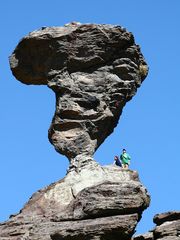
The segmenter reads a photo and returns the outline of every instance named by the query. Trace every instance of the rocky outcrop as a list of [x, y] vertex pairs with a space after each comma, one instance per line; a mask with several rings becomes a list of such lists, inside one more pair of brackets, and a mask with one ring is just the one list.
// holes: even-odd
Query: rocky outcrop
[[156, 215], [153, 220], [157, 225], [153, 231], [154, 239], [163, 240], [180, 240], [180, 212], [174, 211], [175, 212], [170, 212], [159, 214]]
[[117, 124], [123, 108], [126, 103], [134, 96], [138, 88], [147, 75], [148, 69], [147, 65], [140, 51], [140, 47], [136, 45], [132, 34], [125, 29], [119, 26], [98, 24], [88, 24], [72, 23], [62, 27], [44, 27], [40, 30], [32, 32], [21, 40], [10, 58], [10, 63], [13, 74], [17, 79], [26, 84], [45, 84], [55, 92], [56, 96], [56, 109], [49, 132], [49, 139], [57, 151], [65, 155], [69, 158], [71, 165], [79, 165], [84, 164], [80, 160], [85, 158], [77, 157], [83, 154], [92, 157], [95, 151], [105, 139], [108, 135], [112, 133], [114, 128]]
[[62, 27], [43, 28], [37, 31], [32, 32], [21, 40], [10, 58], [11, 69], [15, 77], [25, 84], [46, 85], [56, 93], [56, 109], [49, 132], [49, 139], [57, 151], [67, 156], [71, 162], [68, 172], [65, 178], [35, 193], [24, 207], [19, 214], [11, 216], [10, 220], [0, 225], [0, 240], [72, 240], [117, 240], [121, 239], [126, 240], [130, 239], [144, 209], [149, 206], [150, 198], [146, 190], [139, 181], [137, 172], [128, 170], [113, 166], [101, 167], [93, 159], [94, 152], [111, 132], [117, 124], [123, 108], [127, 102], [133, 97], [147, 74], [148, 68], [138, 46], [135, 42], [132, 34], [119, 26], [109, 25], [72, 23]]
[[123, 239], [130, 239], [133, 233], [137, 223], [141, 217], [142, 211], [148, 207], [150, 199], [149, 195], [146, 190], [139, 181], [137, 172], [133, 171], [120, 169], [119, 167], [113, 166], [100, 167], [98, 164], [92, 164], [83, 168], [78, 172], [73, 170], [69, 172], [65, 178], [41, 190], [34, 194], [18, 215], [11, 217], [9, 221], [0, 225], [0, 240], [15, 240], [20, 239], [41, 240], [39, 239], [48, 240], [64, 240], [85, 239], [89, 240], [94, 239], [116, 240]]
[[[139, 181], [137, 172], [123, 169], [113, 166], [100, 167], [92, 158], [95, 151], [116, 126], [124, 106], [135, 94], [148, 72], [148, 68], [139, 48], [135, 43], [133, 35], [120, 26], [93, 24], [82, 24], [74, 22], [61, 27], [44, 27], [40, 30], [32, 32], [21, 40], [10, 58], [11, 69], [15, 77], [25, 84], [46, 85], [56, 93], [56, 109], [49, 132], [49, 139], [57, 151], [67, 156], [70, 161], [69, 171], [65, 178], [35, 193], [19, 213], [10, 217], [9, 221], [0, 224], [0, 240], [111, 240], [129, 240], [135, 231], [136, 224], [140, 220], [143, 210], [149, 206], [150, 198], [146, 190]], [[180, 240], [180, 212], [168, 212], [154, 216], [154, 221], [157, 225], [153, 230], [145, 234], [134, 237], [133, 240]]]
[[160, 214], [155, 215], [154, 219], [153, 220], [156, 225], [157, 225], [151, 232], [141, 235], [135, 237], [134, 240], [180, 240], [180, 212], [178, 211], [171, 211], [173, 212], [168, 212]]

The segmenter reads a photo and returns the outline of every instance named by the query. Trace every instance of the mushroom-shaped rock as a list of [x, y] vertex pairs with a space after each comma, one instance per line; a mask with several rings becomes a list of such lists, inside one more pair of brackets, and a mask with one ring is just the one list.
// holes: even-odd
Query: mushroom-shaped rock
[[[68, 24], [64, 27], [45, 27], [40, 30], [32, 32], [21, 40], [16, 48], [10, 58], [10, 63], [13, 74], [17, 79], [26, 84], [33, 84], [37, 85], [44, 84], [51, 88], [56, 93], [56, 110], [49, 131], [49, 139], [57, 151], [67, 156], [73, 165], [78, 163], [79, 167], [85, 159], [91, 159], [95, 151], [105, 139], [109, 135], [112, 133], [114, 128], [117, 124], [124, 106], [135, 94], [148, 72], [148, 68], [142, 55], [139, 46], [135, 44], [133, 35], [120, 26], [95, 24], [81, 24]], [[90, 156], [85, 158], [81, 156]]]

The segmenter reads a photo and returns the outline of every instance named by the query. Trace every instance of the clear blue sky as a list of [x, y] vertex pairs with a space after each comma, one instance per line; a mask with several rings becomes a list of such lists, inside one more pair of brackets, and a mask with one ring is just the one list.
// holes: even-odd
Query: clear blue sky
[[24, 1], [20, 0], [14, 1], [7, 0], [0, 3], [0, 27], [1, 31], [0, 68], [0, 107], [1, 111], [0, 124], [0, 214], [0, 221], [6, 220], [10, 214], [18, 212], [33, 193], [39, 189], [61, 178], [65, 175], [68, 164], [67, 159], [57, 153], [48, 141], [47, 134], [55, 108], [55, 98], [53, 92], [45, 86], [26, 86], [15, 80], [9, 68], [8, 57], [12, 52], [19, 40], [29, 32], [44, 26], [60, 26], [71, 21], [79, 21], [83, 23], [103, 23], [118, 24], [125, 27], [134, 34], [136, 41], [140, 46], [150, 68], [149, 75], [136, 95], [126, 106], [118, 126], [115, 131], [104, 143], [95, 154], [95, 159], [103, 165], [113, 162], [113, 156], [121, 152], [122, 147], [126, 148], [132, 157], [131, 169], [138, 170], [141, 180], [151, 194], [151, 206], [144, 212], [143, 217], [138, 226], [138, 233], [147, 231], [153, 227], [152, 219], [155, 213], [179, 209], [180, 193], [179, 189], [180, 177], [179, 171], [180, 165], [179, 149], [180, 145], [180, 109], [179, 105], [180, 99], [180, 80], [179, 76], [180, 62], [180, 0], [151, 0], [147, 1], [141, 0], [70, 0], [56, 0], [46, 1], [38, 0]]

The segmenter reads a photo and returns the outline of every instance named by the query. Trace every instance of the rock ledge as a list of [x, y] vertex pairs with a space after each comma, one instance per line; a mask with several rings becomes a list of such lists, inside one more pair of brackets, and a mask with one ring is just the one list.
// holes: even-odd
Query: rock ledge
[[97, 164], [92, 166], [82, 168], [79, 172], [73, 170], [69, 172], [65, 178], [35, 193], [24, 207], [19, 214], [10, 218], [10, 220], [0, 225], [0, 239], [8, 240], [24, 239], [26, 235], [30, 240], [44, 239], [46, 240], [55, 239], [64, 240], [85, 239], [89, 240], [92, 239], [111, 239], [115, 240], [121, 238], [128, 239], [133, 235], [137, 222], [140, 220], [143, 210], [149, 206], [150, 198], [146, 190], [139, 181], [137, 172], [128, 170], [123, 170], [115, 166], [111, 166], [101, 167]]

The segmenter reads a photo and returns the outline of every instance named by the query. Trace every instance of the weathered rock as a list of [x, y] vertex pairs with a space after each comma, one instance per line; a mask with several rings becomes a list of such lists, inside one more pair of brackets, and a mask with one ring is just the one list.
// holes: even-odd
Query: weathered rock
[[176, 240], [180, 240], [180, 212], [178, 211], [171, 211], [173, 212], [168, 212], [155, 215], [154, 219], [153, 219], [155, 224], [156, 222], [157, 226], [151, 231], [151, 233], [140, 235], [137, 236], [132, 239], [137, 240]]
[[169, 212], [162, 213], [160, 214], [156, 214], [153, 219], [153, 222], [158, 225], [160, 225], [165, 222], [170, 221], [179, 220], [180, 218], [180, 211], [171, 211]]
[[72, 226], [72, 224], [67, 226], [62, 228], [64, 229], [60, 229], [51, 235], [51, 239], [53, 240], [72, 239], [78, 240], [82, 239], [83, 240], [102, 239], [106, 240], [113, 239], [113, 240], [117, 239], [125, 239], [123, 240], [129, 239], [129, 236], [131, 236], [134, 229], [138, 220], [138, 218], [137, 214], [133, 214], [129, 215], [121, 216], [116, 216], [101, 218], [97, 218], [90, 220], [85, 220], [77, 222], [74, 222]]
[[101, 167], [93, 161], [89, 164], [82, 168], [77, 172], [74, 170], [70, 171], [65, 178], [41, 190], [34, 194], [18, 215], [11, 217], [10, 220], [0, 225], [0, 239], [12, 240], [21, 239], [39, 240], [42, 239], [48, 240], [53, 239], [66, 239], [71, 240], [78, 239], [108, 239], [116, 240], [121, 239], [130, 239], [133, 233], [137, 223], [141, 217], [142, 211], [149, 206], [150, 198], [146, 190], [139, 181], [137, 172], [128, 170], [124, 170], [114, 166]]
[[149, 204], [149, 199], [148, 194], [144, 187], [139, 183], [137, 172], [131, 171], [121, 170], [117, 167], [101, 167], [97, 164], [82, 168], [80, 172], [72, 171], [62, 180], [43, 189], [34, 194], [30, 200], [21, 211], [25, 215], [33, 214], [34, 215], [54, 216], [56, 220], [79, 219], [122, 214], [136, 213], [140, 216], [142, 212]]
[[146, 190], [139, 181], [137, 172], [123, 169], [114, 166], [102, 167], [97, 164], [92, 157], [95, 151], [116, 126], [124, 106], [135, 94], [148, 72], [148, 68], [142, 55], [139, 46], [135, 44], [133, 35], [120, 26], [72, 23], [62, 27], [43, 28], [30, 34], [22, 39], [11, 56], [10, 61], [11, 68], [15, 77], [25, 84], [46, 85], [56, 93], [56, 109], [49, 132], [49, 139], [57, 151], [67, 156], [71, 163], [67, 174], [65, 178], [35, 193], [24, 207], [19, 214], [11, 216], [10, 220], [0, 225], [0, 240], [51, 240], [109, 240], [130, 239], [134, 232], [135, 226], [141, 217], [142, 211], [149, 206], [150, 198]]
[[158, 226], [156, 226], [153, 232], [154, 234], [154, 239], [168, 240], [180, 240], [180, 212], [176, 211], [168, 212], [161, 214], [157, 214], [154, 218], [154, 222], [158, 224]]
[[56, 109], [49, 132], [49, 139], [57, 151], [67, 156], [70, 160], [72, 166], [75, 165], [81, 166], [83, 157], [77, 157], [82, 154], [92, 157], [95, 151], [116, 126], [124, 106], [135, 94], [138, 88], [147, 75], [148, 68], [142, 55], [139, 46], [135, 44], [133, 35], [129, 32], [119, 26], [95, 24], [85, 24], [73, 23], [68, 24], [64, 27], [49, 27], [36, 31], [32, 32], [21, 40], [10, 58], [10, 63], [12, 71], [15, 77], [25, 84], [46, 84], [56, 93]]

